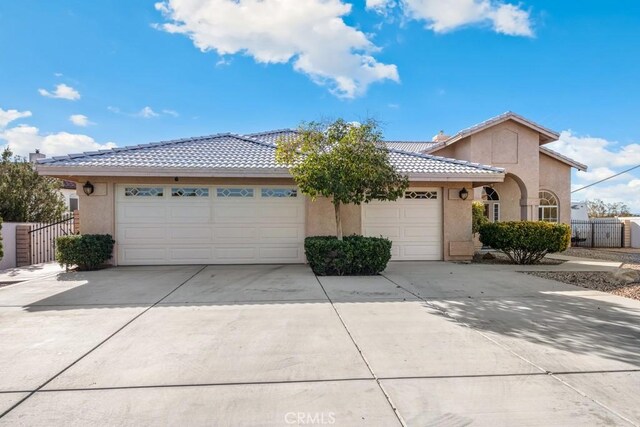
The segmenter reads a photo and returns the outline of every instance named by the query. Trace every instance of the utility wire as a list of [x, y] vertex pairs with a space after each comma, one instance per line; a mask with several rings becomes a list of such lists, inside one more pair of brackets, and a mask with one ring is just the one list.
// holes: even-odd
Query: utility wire
[[629, 172], [635, 169], [640, 168], [640, 165], [636, 165], [636, 166], [613, 175], [585, 186], [575, 190], [571, 191], [571, 193], [574, 193], [580, 191], [598, 184], [616, 177]]

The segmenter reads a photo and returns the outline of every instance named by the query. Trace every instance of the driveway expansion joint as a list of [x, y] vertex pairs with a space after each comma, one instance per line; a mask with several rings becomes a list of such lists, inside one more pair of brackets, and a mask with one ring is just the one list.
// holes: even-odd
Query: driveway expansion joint
[[71, 363], [54, 375], [28, 394], [19, 400], [3, 412], [0, 415], [0, 419], [1, 419], [36, 393], [40, 391], [52, 381], [64, 373], [83, 359], [108, 341], [132, 323], [164, 300], [196, 276], [206, 268], [204, 264], [200, 269], [177, 286], [172, 290], [157, 301], [136, 315], [119, 328]]
[[325, 294], [335, 313], [355, 347], [370, 373], [390, 406], [398, 421], [402, 426], [406, 427], [407, 425], [396, 406], [393, 402], [390, 396], [384, 388], [380, 380], [372, 368], [370, 364], [364, 355], [360, 347], [353, 336], [336, 307], [333, 301], [328, 294], [318, 277], [313, 273], [320, 287]]
[[[425, 298], [418, 294], [402, 286], [383, 274], [380, 275], [393, 284], [419, 299], [430, 307], [438, 312], [443, 316], [453, 321], [478, 333], [486, 339], [504, 349], [529, 364], [542, 371], [541, 374], [545, 374], [587, 399], [625, 421], [636, 427], [640, 426], [618, 412], [601, 402], [585, 393], [558, 377], [559, 373], [555, 373], [547, 370], [538, 365], [517, 353], [508, 347], [496, 341], [472, 326], [452, 316], [444, 309], [430, 302]], [[632, 372], [639, 370], [629, 370]]]

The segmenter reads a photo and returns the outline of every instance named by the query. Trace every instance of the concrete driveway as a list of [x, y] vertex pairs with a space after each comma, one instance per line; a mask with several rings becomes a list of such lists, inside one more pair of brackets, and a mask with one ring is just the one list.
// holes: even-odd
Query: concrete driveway
[[0, 424], [15, 425], [169, 424], [208, 425], [454, 425], [640, 425], [637, 397], [640, 392], [640, 306], [638, 302], [517, 273], [497, 266], [407, 262], [391, 264], [382, 277], [316, 278], [306, 266], [229, 266], [123, 267], [87, 273], [64, 273], [0, 288]]

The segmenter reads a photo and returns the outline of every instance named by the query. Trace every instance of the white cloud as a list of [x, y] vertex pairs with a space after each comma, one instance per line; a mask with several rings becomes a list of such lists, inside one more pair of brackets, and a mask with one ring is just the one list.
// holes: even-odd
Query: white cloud
[[143, 107], [142, 109], [136, 112], [130, 113], [132, 112], [122, 111], [120, 108], [112, 106], [108, 106], [107, 110], [115, 114], [123, 115], [136, 118], [143, 118], [148, 119], [158, 117], [162, 115], [166, 115], [174, 117], [179, 117], [180, 114], [176, 111], [171, 109], [164, 109], [159, 112], [155, 111], [152, 107], [148, 106]]
[[392, 12], [397, 5], [398, 7], [398, 2], [394, 0], [366, 0], [366, 8], [374, 11], [384, 16], [388, 16]]
[[611, 141], [601, 138], [575, 135], [571, 130], [561, 132], [559, 140], [548, 145], [549, 148], [587, 165], [591, 168], [599, 168], [603, 167], [612, 168], [621, 168], [640, 164], [640, 144], [633, 143], [622, 146], [616, 142]]
[[4, 110], [0, 107], [0, 130], [6, 127], [10, 122], [23, 118], [29, 117], [33, 114], [29, 111], [20, 111], [13, 109], [8, 110]]
[[[608, 203], [622, 202], [628, 205], [633, 213], [640, 214], [640, 199], [636, 195], [640, 188], [640, 178], [630, 179], [631, 177], [627, 176], [627, 182], [606, 185], [606, 183], [600, 184], [572, 194], [572, 200], [591, 200], [600, 199]], [[572, 191], [583, 186], [580, 184], [572, 184]]]
[[[636, 165], [640, 164], [640, 144], [634, 143], [624, 145], [602, 138], [575, 135], [571, 130], [561, 132], [559, 140], [546, 146], [552, 149], [589, 166], [589, 172], [576, 172], [572, 190], [578, 189], [584, 186], [612, 176], [617, 173]], [[640, 213], [640, 199], [637, 195], [640, 188], [640, 178], [636, 170], [572, 194], [572, 200], [586, 200], [601, 199], [608, 203], [623, 202], [629, 205], [634, 212]]]
[[84, 127], [94, 124], [96, 124], [89, 120], [87, 116], [80, 114], [74, 114], [69, 117], [69, 119], [73, 124], [77, 126]]
[[494, 31], [498, 33], [515, 36], [534, 36], [529, 12], [520, 7], [497, 0], [367, 0], [366, 5], [368, 9], [375, 11], [386, 16], [398, 5], [407, 18], [426, 22], [426, 27], [434, 32], [441, 33], [452, 31], [464, 26], [488, 23], [492, 25]]
[[117, 145], [112, 142], [101, 144], [95, 141], [92, 137], [81, 134], [74, 134], [63, 132], [48, 134], [41, 134], [38, 128], [26, 125], [22, 125], [8, 129], [0, 133], [0, 139], [4, 140], [14, 153], [21, 156], [26, 156], [37, 148], [42, 153], [49, 157], [53, 156], [79, 152], [113, 148]]
[[307, 75], [316, 83], [328, 86], [332, 93], [340, 97], [351, 98], [364, 94], [371, 83], [386, 80], [399, 81], [396, 65], [379, 63], [372, 55], [379, 50], [364, 33], [346, 24], [342, 18], [351, 12], [351, 5], [338, 0], [169, 0], [155, 4], [169, 22], [156, 26], [170, 33], [183, 34], [189, 37], [197, 48], [204, 52], [212, 50], [221, 55], [246, 54], [259, 63], [287, 63], [291, 61], [295, 70]]
[[136, 115], [139, 117], [145, 118], [149, 118], [158, 117], [159, 115], [158, 113], [154, 111], [151, 107], [147, 106], [144, 107], [144, 108], [139, 111]]
[[178, 117], [179, 115], [179, 113], [174, 110], [167, 109], [163, 109], [162, 112], [163, 113], [167, 115], [173, 116], [174, 117]]
[[63, 83], [62, 84], [58, 84], [53, 92], [43, 89], [39, 89], [38, 91], [42, 96], [70, 100], [78, 100], [81, 96], [79, 92], [72, 87], [71, 87]]

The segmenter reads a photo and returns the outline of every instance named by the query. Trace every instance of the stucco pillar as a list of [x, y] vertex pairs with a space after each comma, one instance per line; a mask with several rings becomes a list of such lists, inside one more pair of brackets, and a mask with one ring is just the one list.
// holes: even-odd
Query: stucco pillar
[[520, 199], [521, 211], [521, 219], [529, 221], [536, 221], [539, 219], [538, 215], [539, 199]]
[[472, 188], [472, 183], [463, 183], [452, 188], [448, 187], [443, 187], [443, 257], [445, 261], [459, 261], [472, 259], [475, 251], [475, 246], [472, 233], [472, 206], [473, 200], [470, 196], [465, 200], [460, 199], [459, 192], [463, 187], [467, 189]]

